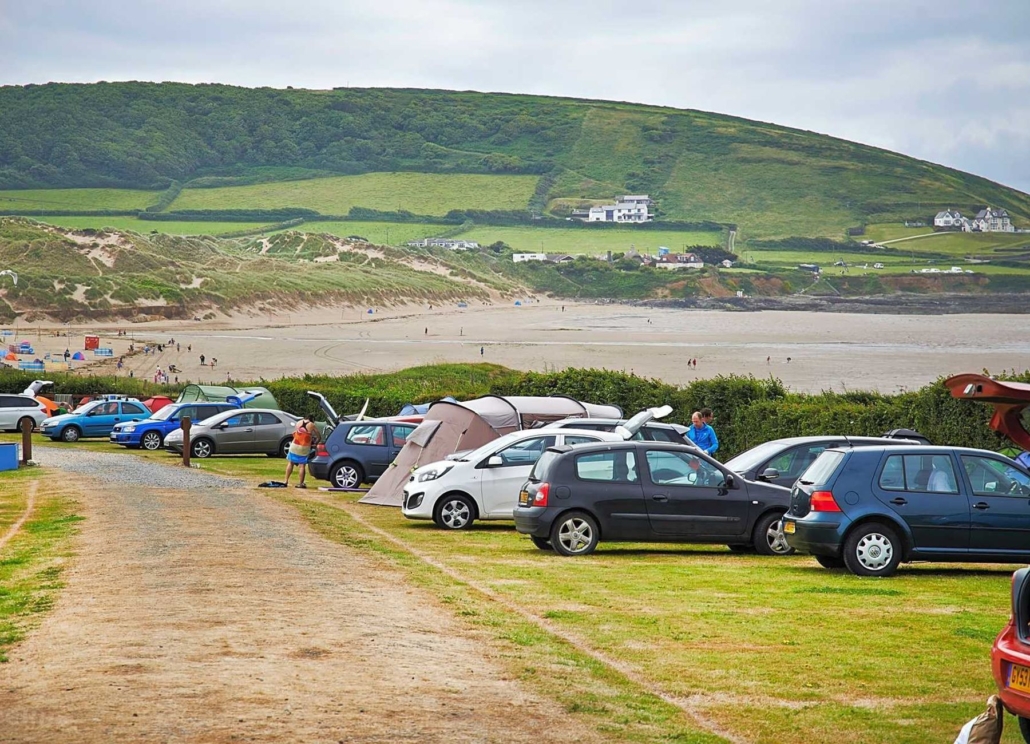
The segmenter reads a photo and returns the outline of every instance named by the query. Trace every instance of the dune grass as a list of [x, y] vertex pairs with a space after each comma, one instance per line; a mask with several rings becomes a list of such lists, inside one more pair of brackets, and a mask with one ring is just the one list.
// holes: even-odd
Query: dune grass
[[127, 230], [143, 234], [156, 233], [174, 235], [209, 235], [213, 236], [245, 230], [250, 230], [265, 227], [268, 223], [252, 222], [208, 222], [164, 221], [141, 220], [135, 217], [47, 216], [38, 218], [39, 221], [76, 230], [90, 228], [96, 229], [105, 228], [120, 230]]

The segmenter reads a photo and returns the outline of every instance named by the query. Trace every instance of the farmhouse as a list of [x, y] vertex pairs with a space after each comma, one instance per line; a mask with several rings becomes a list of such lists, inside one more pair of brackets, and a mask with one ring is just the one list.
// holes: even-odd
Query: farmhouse
[[525, 253], [514, 253], [512, 262], [517, 263], [533, 261], [556, 263], [566, 263], [574, 261], [574, 257], [566, 254]]
[[479, 242], [452, 239], [438, 238], [426, 238], [421, 240], [409, 241], [405, 244], [409, 247], [438, 247], [447, 248], [453, 250], [458, 250], [479, 249]]
[[704, 262], [695, 254], [691, 253], [681, 254], [665, 253], [658, 256], [654, 265], [661, 268], [671, 269], [690, 268], [703, 268]]
[[961, 228], [963, 224], [967, 221], [958, 210], [947, 209], [936, 214], [934, 218], [934, 227], [951, 228]]
[[937, 213], [934, 218], [934, 228], [959, 229], [966, 232], [1015, 232], [1015, 229], [1006, 210], [1002, 209], [994, 209], [988, 206], [978, 212], [976, 216], [971, 219], [965, 217], [957, 210], [948, 209]]
[[571, 217], [582, 221], [593, 222], [640, 223], [652, 221], [653, 217], [648, 208], [653, 204], [648, 195], [624, 195], [617, 197], [614, 204], [591, 207], [589, 210], [574, 210]]

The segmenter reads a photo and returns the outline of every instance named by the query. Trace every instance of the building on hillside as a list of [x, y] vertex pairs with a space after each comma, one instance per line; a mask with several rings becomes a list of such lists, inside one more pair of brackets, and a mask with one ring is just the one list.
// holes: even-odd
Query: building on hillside
[[799, 270], [806, 271], [818, 275], [821, 271], [819, 265], [815, 264], [799, 264], [798, 267]]
[[566, 254], [546, 254], [545, 260], [552, 263], [566, 263], [571, 262], [575, 260], [573, 256]]
[[993, 209], [989, 206], [984, 209], [980, 210], [977, 214], [971, 221], [973, 231], [986, 232], [1014, 232], [1015, 229], [1006, 210], [1002, 209]]
[[734, 264], [734, 262], [728, 259], [724, 259], [726, 260], [721, 261], [721, 266], [724, 268], [732, 268]]
[[934, 227], [945, 228], [961, 228], [963, 224], [966, 220], [958, 210], [947, 209], [936, 214], [934, 218]]
[[650, 207], [653, 203], [648, 195], [624, 195], [616, 197], [614, 204], [591, 207], [587, 210], [574, 210], [570, 218], [590, 222], [641, 223], [652, 221], [654, 216], [650, 211]]
[[406, 245], [410, 247], [419, 247], [423, 248], [430, 247], [437, 247], [446, 248], [452, 250], [460, 250], [479, 249], [479, 242], [456, 239], [436, 238], [426, 238], [421, 240], [408, 241]]
[[513, 262], [517, 263], [533, 261], [538, 261], [542, 262], [547, 260], [547, 254], [541, 253], [515, 253], [513, 256]]
[[671, 269], [692, 268], [701, 269], [704, 265], [703, 261], [695, 254], [691, 253], [682, 254], [666, 253], [659, 256], [656, 260], [654, 265], [661, 268]]

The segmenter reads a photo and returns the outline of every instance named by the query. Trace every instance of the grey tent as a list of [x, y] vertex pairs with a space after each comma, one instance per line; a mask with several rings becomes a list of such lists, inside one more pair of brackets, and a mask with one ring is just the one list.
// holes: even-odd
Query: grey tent
[[401, 506], [403, 488], [415, 468], [443, 459], [454, 452], [476, 448], [510, 432], [571, 417], [598, 418], [622, 418], [622, 410], [616, 406], [584, 403], [564, 396], [541, 397], [505, 396], [492, 395], [461, 403], [438, 401], [430, 405], [422, 422], [408, 438], [404, 446], [388, 469], [375, 483], [360, 503]]

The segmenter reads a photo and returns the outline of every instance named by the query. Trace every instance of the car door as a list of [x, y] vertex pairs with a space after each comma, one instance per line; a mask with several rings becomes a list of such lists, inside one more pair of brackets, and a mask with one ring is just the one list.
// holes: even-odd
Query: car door
[[348, 429], [345, 439], [349, 457], [353, 456], [364, 468], [367, 476], [378, 477], [382, 475], [392, 460], [390, 447], [387, 441], [387, 427], [382, 424], [355, 424]]
[[4, 395], [0, 395], [0, 430], [12, 430], [16, 428], [19, 411], [21, 404], [18, 396]]
[[831, 443], [810, 443], [793, 447], [772, 458], [767, 462], [756, 469], [756, 478], [760, 478], [767, 469], [771, 468], [779, 471], [779, 476], [772, 479], [762, 479], [763, 481], [788, 488], [792, 488], [795, 482]]
[[253, 444], [252, 452], [278, 452], [280, 440], [287, 434], [286, 428], [277, 416], [268, 412], [256, 412], [255, 417]]
[[955, 476], [955, 465], [952, 455], [938, 452], [886, 455], [872, 485], [874, 495], [899, 518], [907, 524], [912, 534], [915, 550], [927, 552], [965, 552], [969, 549], [970, 531], [970, 509], [968, 500]]
[[[527, 479], [534, 465], [545, 449], [555, 445], [557, 438], [557, 432], [520, 440], [501, 449], [478, 464], [480, 505], [485, 517], [510, 517], [517, 504], [520, 489]], [[499, 458], [499, 464], [489, 464], [495, 458]]]
[[216, 428], [213, 433], [216, 440], [216, 451], [221, 454], [235, 454], [253, 451], [253, 445], [255, 421], [255, 414], [251, 412], [241, 412], [224, 421], [220, 428]]
[[644, 479], [645, 501], [652, 531], [659, 535], [682, 537], [740, 536], [747, 532], [750, 503], [746, 489], [740, 484], [729, 488], [725, 473], [714, 465], [692, 453], [658, 449], [646, 449], [644, 458], [647, 473]]
[[115, 401], [108, 401], [100, 404], [92, 409], [83, 419], [83, 434], [87, 436], [104, 436], [108, 435], [120, 418], [119, 411], [119, 403]]
[[397, 455], [404, 446], [407, 439], [414, 430], [415, 426], [411, 424], [390, 424], [390, 435], [389, 444], [391, 452], [390, 457], [391, 462], [395, 459]]
[[999, 459], [987, 456], [961, 454], [960, 458], [963, 475], [969, 488], [970, 518], [970, 552], [1030, 555], [1030, 476]]
[[120, 418], [115, 422], [138, 421], [148, 418], [150, 414], [149, 410], [141, 403], [129, 402], [124, 402], [120, 404]]
[[567, 486], [563, 484], [555, 487], [553, 492], [556, 505], [567, 498], [578, 506], [587, 506], [597, 519], [603, 536], [611, 540], [643, 540], [650, 536], [650, 528], [641, 480], [637, 451], [631, 446], [615, 445], [611, 449], [575, 455], [573, 466], [575, 479]]

